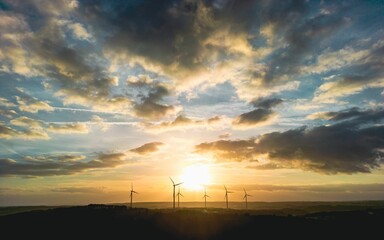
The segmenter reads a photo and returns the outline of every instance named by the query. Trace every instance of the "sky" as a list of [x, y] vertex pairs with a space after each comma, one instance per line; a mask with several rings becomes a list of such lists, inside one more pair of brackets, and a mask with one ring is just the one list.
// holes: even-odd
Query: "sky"
[[210, 201], [224, 201], [224, 184], [231, 192], [231, 201], [243, 201], [244, 188], [250, 196], [247, 201], [325, 201], [384, 200], [384, 1], [370, 1], [200, 0], [140, 0], [118, 1], [94, 0], [75, 1], [69, 0], [0, 0], [0, 205], [49, 205], [129, 202], [131, 184], [136, 192], [134, 202], [172, 202], [172, 178], [176, 183], [183, 182], [180, 186], [184, 201], [202, 201], [205, 188]]

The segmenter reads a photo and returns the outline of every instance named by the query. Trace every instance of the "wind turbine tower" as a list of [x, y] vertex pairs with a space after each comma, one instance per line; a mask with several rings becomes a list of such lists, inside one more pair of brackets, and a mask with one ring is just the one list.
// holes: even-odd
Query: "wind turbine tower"
[[137, 194], [139, 193], [133, 190], [133, 185], [131, 182], [130, 200], [130, 206], [132, 209], [132, 205], [133, 193]]
[[243, 199], [245, 199], [245, 204], [247, 210], [247, 197], [252, 195], [247, 194], [246, 190], [243, 188], [244, 192], [244, 196]]
[[175, 184], [175, 182], [171, 179], [173, 178], [169, 177], [173, 185], [173, 208], [175, 208], [175, 187], [182, 184], [182, 182], [180, 183]]
[[205, 209], [206, 207], [207, 197], [210, 197], [206, 194], [206, 190], [205, 188], [205, 193], [203, 197], [205, 200]]
[[227, 210], [229, 208], [228, 205], [228, 193], [234, 193], [232, 192], [227, 190], [226, 186], [224, 184], [225, 192], [226, 206]]
[[177, 199], [178, 203], [177, 206], [179, 209], [179, 202], [180, 196], [184, 197], [180, 192], [180, 186], [178, 188]]

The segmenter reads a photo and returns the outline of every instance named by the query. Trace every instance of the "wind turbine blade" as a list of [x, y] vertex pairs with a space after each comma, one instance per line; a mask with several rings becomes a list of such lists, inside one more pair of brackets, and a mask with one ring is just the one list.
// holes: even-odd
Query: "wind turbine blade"
[[174, 186], [175, 184], [171, 177], [169, 177], [173, 184]]
[[183, 184], [183, 182], [175, 184], [175, 186], [177, 186]]
[[227, 189], [225, 185], [224, 186], [224, 187], [227, 192]]
[[181, 194], [180, 192], [180, 196], [185, 197]]
[[227, 193], [233, 193], [235, 192], [227, 191]]
[[131, 192], [138, 194], [138, 192], [134, 191]]

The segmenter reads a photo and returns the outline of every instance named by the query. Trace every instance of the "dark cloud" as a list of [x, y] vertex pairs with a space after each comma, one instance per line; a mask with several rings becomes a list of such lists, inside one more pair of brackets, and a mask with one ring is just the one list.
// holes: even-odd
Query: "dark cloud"
[[220, 141], [208, 143], [203, 143], [195, 147], [198, 153], [210, 152], [214, 154], [218, 160], [239, 161], [257, 159], [259, 155], [266, 154], [271, 164], [262, 165], [258, 168], [297, 168], [329, 174], [344, 173], [370, 172], [371, 170], [379, 167], [384, 162], [384, 155], [382, 150], [384, 147], [384, 127], [381, 125], [369, 125], [372, 123], [384, 118], [382, 113], [370, 117], [371, 111], [360, 111], [357, 117], [348, 121], [344, 121], [331, 125], [314, 127], [310, 129], [305, 127], [290, 130], [283, 132], [275, 132], [259, 136], [257, 139]]
[[196, 68], [198, 55], [200, 44], [200, 40], [207, 32], [205, 22], [199, 23], [200, 19], [198, 13], [204, 5], [202, 1], [138, 1], [132, 2], [112, 1], [80, 1], [79, 7], [79, 11], [92, 25], [98, 33], [102, 35], [106, 32], [109, 33], [106, 41], [107, 47], [115, 52], [123, 52], [133, 56], [145, 57], [154, 63], [164, 66], [169, 66], [176, 63], [182, 68]]
[[250, 103], [256, 108], [259, 108], [270, 109], [282, 103], [283, 101], [282, 99], [278, 98], [262, 98], [255, 100]]
[[283, 102], [283, 100], [278, 98], [260, 98], [251, 102], [250, 104], [254, 106], [256, 109], [246, 113], [244, 113], [238, 116], [233, 120], [232, 124], [237, 127], [251, 127], [260, 125], [267, 124], [273, 121], [277, 115], [271, 108], [275, 107]]
[[218, 161], [222, 162], [223, 161], [246, 161], [254, 159], [256, 158], [254, 146], [255, 147], [254, 140], [221, 140], [213, 142], [207, 143], [202, 143], [196, 146], [196, 152], [201, 153], [212, 153]]
[[91, 160], [84, 161], [85, 157], [81, 155], [77, 156], [66, 155], [64, 156], [48, 156], [28, 157], [16, 160], [7, 158], [5, 159], [0, 159], [0, 176], [13, 176], [17, 175], [22, 176], [49, 176], [70, 175], [80, 173], [88, 170], [112, 168], [125, 164], [126, 155], [123, 153], [101, 153]]
[[254, 72], [256, 76], [264, 75], [262, 84], [278, 82], [281, 76], [296, 72], [297, 68], [305, 57], [315, 51], [322, 41], [330, 36], [342, 26], [344, 22], [343, 17], [335, 14], [320, 14], [313, 16], [306, 1], [289, 1], [282, 3], [278, 1], [192, 1], [188, 0], [176, 1], [168, 1], [137, 1], [128, 3], [99, 1], [80, 1], [79, 11], [100, 36], [105, 36], [107, 31], [106, 44], [107, 48], [117, 54], [125, 53], [132, 59], [143, 58], [142, 64], [149, 62], [161, 67], [166, 72], [186, 72], [192, 74], [208, 68], [204, 65], [211, 61], [212, 56], [219, 56], [218, 59], [235, 59], [239, 53], [244, 53], [244, 51], [233, 51], [233, 44], [227, 44], [219, 36], [226, 36], [224, 40], [244, 36], [243, 43], [250, 48], [249, 52], [261, 46], [251, 46], [251, 41], [256, 37], [263, 39], [258, 30], [268, 24], [273, 25], [273, 35], [283, 41], [275, 44], [282, 46], [273, 53], [274, 58], [266, 64], [267, 68], [266, 73]]
[[137, 91], [136, 97], [137, 99], [133, 105], [134, 113], [139, 117], [150, 119], [158, 119], [170, 115], [174, 114], [178, 111], [178, 107], [161, 103], [164, 99], [166, 97], [170, 95], [170, 92], [167, 87], [158, 82], [153, 81], [146, 76], [142, 76], [139, 78], [132, 77], [127, 81], [127, 85], [133, 90]]
[[143, 155], [144, 155], [158, 151], [160, 146], [164, 145], [164, 143], [160, 142], [150, 142], [152, 143], [147, 143], [137, 148], [131, 149], [130, 151]]
[[358, 123], [371, 122], [377, 122], [383, 119], [384, 117], [384, 109], [380, 108], [376, 109], [363, 110], [356, 107], [350, 109], [344, 110], [337, 112], [323, 112], [311, 114], [308, 118], [313, 119], [319, 118], [334, 121], [350, 120], [348, 121], [353, 122], [356, 124]]
[[278, 54], [273, 58], [271, 62], [267, 64], [268, 68], [265, 74], [264, 83], [268, 84], [272, 82], [279, 81], [279, 78], [289, 75], [298, 73], [299, 68], [303, 63], [304, 58], [311, 54], [317, 52], [316, 47], [324, 40], [332, 36], [333, 33], [348, 22], [341, 15], [321, 14], [314, 17], [303, 21], [300, 15], [300, 19], [296, 19], [296, 24], [291, 24], [288, 30], [286, 30], [284, 38], [287, 44], [288, 44], [286, 48], [281, 48]]
[[238, 127], [246, 126], [244, 127], [250, 126], [254, 126], [267, 123], [271, 120], [272, 120], [275, 115], [276, 117], [276, 113], [269, 109], [259, 108], [249, 112], [241, 114], [234, 119], [232, 123], [235, 126], [240, 126]]

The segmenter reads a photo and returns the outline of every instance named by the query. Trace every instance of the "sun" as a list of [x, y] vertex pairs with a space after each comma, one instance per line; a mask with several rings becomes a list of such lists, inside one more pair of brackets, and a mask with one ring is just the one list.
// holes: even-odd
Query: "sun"
[[203, 190], [205, 185], [207, 185], [211, 183], [211, 177], [208, 166], [200, 164], [195, 164], [197, 165], [192, 165], [185, 168], [180, 178], [181, 178], [181, 182], [183, 182], [183, 186], [188, 189], [193, 190]]

